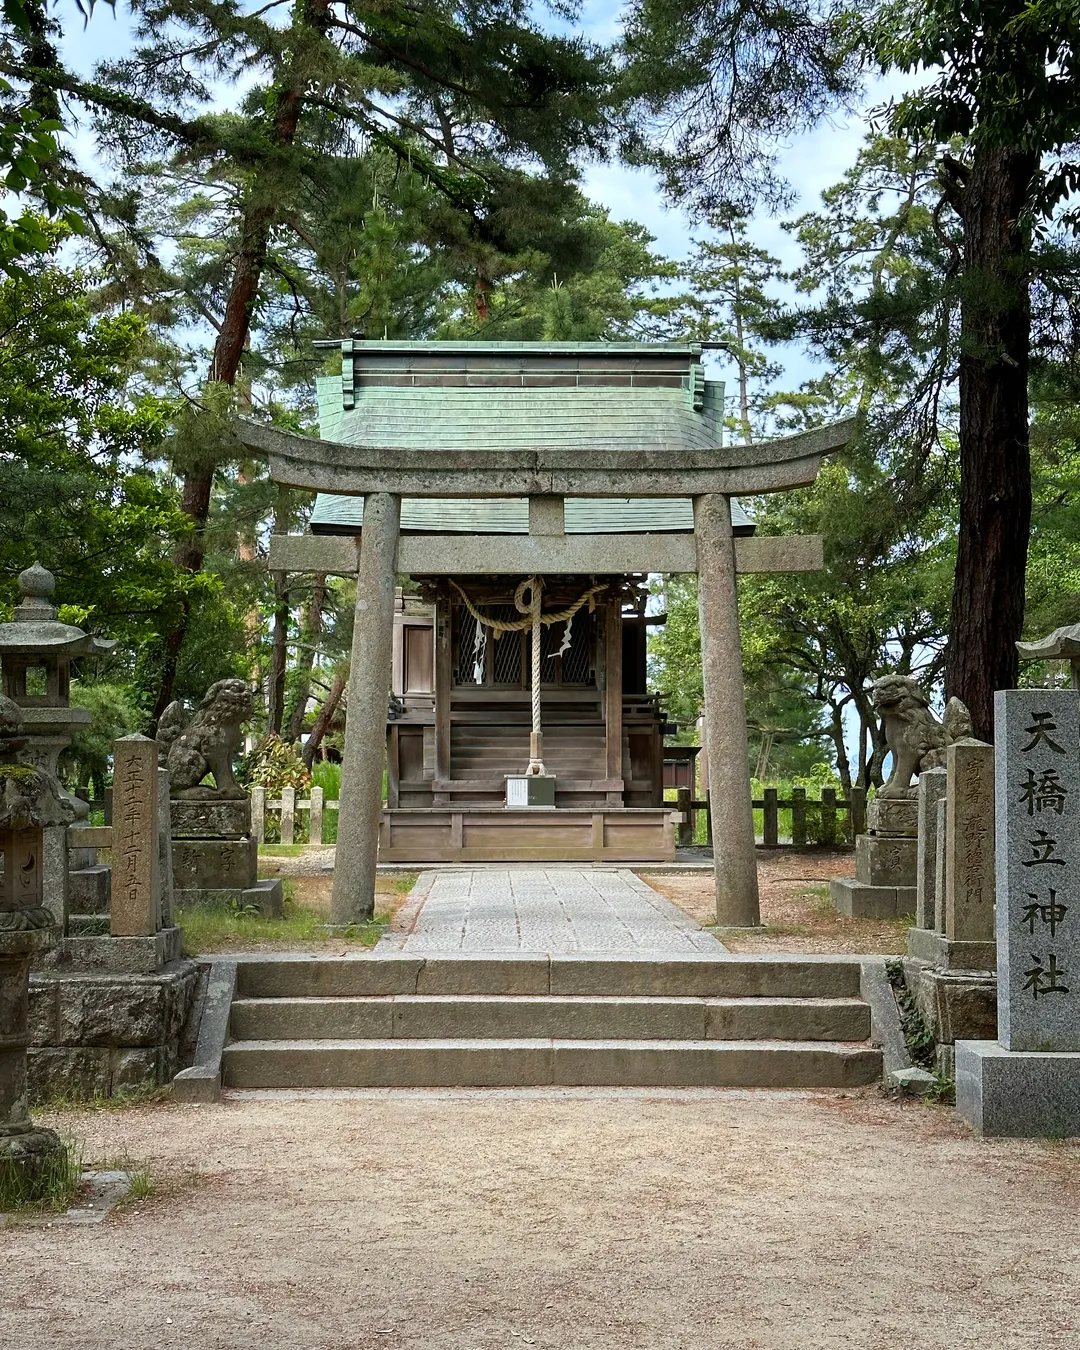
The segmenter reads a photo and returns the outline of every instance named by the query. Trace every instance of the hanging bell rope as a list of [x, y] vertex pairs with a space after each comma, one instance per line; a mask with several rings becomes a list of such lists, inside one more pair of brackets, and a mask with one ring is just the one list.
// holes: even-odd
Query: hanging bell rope
[[544, 775], [545, 771], [542, 750], [541, 696], [541, 628], [562, 622], [568, 624], [560, 652], [568, 650], [570, 626], [574, 617], [584, 605], [588, 604], [590, 612], [595, 612], [595, 597], [608, 588], [607, 583], [595, 585], [586, 591], [565, 610], [543, 615], [541, 607], [544, 583], [543, 578], [533, 575], [520, 583], [514, 592], [514, 606], [523, 617], [519, 620], [502, 620], [485, 616], [473, 603], [457, 582], [451, 579], [451, 584], [461, 597], [468, 611], [478, 624], [495, 631], [496, 637], [505, 632], [517, 632], [531, 629], [531, 686], [532, 728], [530, 738], [530, 758], [526, 776]]

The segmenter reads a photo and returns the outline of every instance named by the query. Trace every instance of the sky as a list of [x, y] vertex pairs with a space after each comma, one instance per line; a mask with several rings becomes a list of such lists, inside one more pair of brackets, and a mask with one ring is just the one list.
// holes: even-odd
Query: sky
[[[655, 174], [610, 163], [585, 166], [583, 186], [587, 195], [605, 206], [615, 220], [633, 220], [645, 226], [656, 239], [655, 249], [671, 259], [684, 259], [691, 251], [695, 237], [707, 237], [709, 232], [694, 228], [684, 213], [666, 202]], [[791, 137], [778, 153], [781, 172], [794, 188], [797, 197], [791, 216], [817, 207], [822, 191], [836, 183], [852, 164], [869, 127], [864, 117], [837, 115], [811, 132]], [[105, 3], [98, 3], [85, 27], [78, 21], [68, 24], [61, 46], [66, 59], [77, 70], [88, 73], [99, 60], [121, 57], [132, 45], [130, 19], [125, 0], [116, 0], [115, 11]], [[761, 213], [752, 219], [753, 242], [778, 257], [785, 268], [795, 266], [799, 252], [777, 218]], [[621, 5], [610, 0], [584, 0], [579, 29], [596, 41], [611, 41], [617, 34]], [[784, 368], [777, 387], [795, 388], [821, 370], [798, 346], [791, 344], [771, 354]], [[727, 379], [729, 391], [734, 387], [735, 368], [719, 353], [708, 353], [709, 377]], [[871, 85], [867, 99], [868, 108], [883, 102], [900, 87], [879, 81]], [[85, 128], [75, 134], [78, 153], [85, 162], [93, 159], [92, 139]]]

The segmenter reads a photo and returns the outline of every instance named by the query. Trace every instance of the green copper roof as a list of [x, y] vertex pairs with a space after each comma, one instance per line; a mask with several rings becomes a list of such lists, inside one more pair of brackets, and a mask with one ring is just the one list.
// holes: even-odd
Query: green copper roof
[[[526, 498], [451, 499], [406, 499], [402, 501], [401, 528], [405, 533], [528, 534], [528, 502]], [[565, 526], [567, 534], [681, 532], [693, 530], [692, 505], [689, 499], [568, 498], [565, 502]], [[354, 535], [360, 531], [363, 518], [363, 497], [318, 494], [310, 523], [312, 533]], [[753, 525], [737, 502], [732, 500], [733, 526], [738, 534], [752, 534]]]
[[[700, 343], [565, 343], [374, 342], [342, 342], [342, 374], [317, 379], [321, 438], [347, 445], [440, 451], [557, 449], [564, 450], [708, 450], [723, 444], [723, 384], [704, 380]], [[400, 523], [404, 532], [507, 534], [528, 533], [527, 499], [405, 499]], [[676, 532], [693, 530], [691, 500], [571, 498], [564, 504], [567, 533]], [[312, 532], [354, 534], [362, 527], [363, 498], [320, 493], [311, 520]], [[753, 532], [746, 515], [733, 503], [734, 526], [742, 533]]]
[[353, 392], [354, 407], [343, 408], [341, 386], [337, 376], [318, 380], [321, 438], [348, 445], [453, 451], [457, 449], [500, 450], [551, 448], [593, 450], [706, 450], [722, 444], [723, 399], [695, 412], [689, 391], [681, 388], [555, 387], [395, 387], [358, 385]]

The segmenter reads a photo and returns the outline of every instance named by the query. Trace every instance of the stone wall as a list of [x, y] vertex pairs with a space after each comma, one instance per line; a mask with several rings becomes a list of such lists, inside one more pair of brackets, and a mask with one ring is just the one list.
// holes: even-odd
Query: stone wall
[[40, 1103], [55, 1097], [108, 1097], [169, 1081], [190, 1058], [190, 1048], [185, 1045], [185, 1030], [193, 1011], [202, 978], [201, 968], [191, 960], [178, 960], [150, 974], [94, 974], [61, 965], [33, 971], [30, 986], [30, 1041], [28, 1075], [31, 1099]]

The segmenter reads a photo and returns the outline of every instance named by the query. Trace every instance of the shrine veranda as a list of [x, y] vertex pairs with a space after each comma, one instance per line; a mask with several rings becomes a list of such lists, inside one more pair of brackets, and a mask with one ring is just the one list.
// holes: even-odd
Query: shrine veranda
[[[661, 860], [673, 857], [672, 829], [661, 780], [663, 712], [646, 688], [644, 582], [649, 573], [698, 573], [719, 920], [731, 924], [756, 924], [758, 908], [736, 587], [739, 572], [796, 572], [821, 568], [822, 542], [816, 537], [756, 538], [734, 496], [777, 491], [813, 483], [824, 454], [846, 443], [848, 422], [753, 446], [723, 444], [723, 385], [705, 378], [698, 344], [344, 342], [341, 375], [318, 380], [321, 440], [244, 422], [241, 438], [268, 453], [275, 482], [319, 492], [309, 535], [273, 538], [270, 568], [358, 577], [334, 896], [334, 919], [343, 923], [371, 911], [376, 861]], [[549, 780], [550, 806], [508, 810], [506, 778], [527, 773]], [[523, 607], [521, 586], [538, 578], [539, 612]], [[418, 603], [396, 593], [397, 576], [411, 577]], [[381, 805], [383, 759], [388, 765], [388, 802]], [[543, 621], [576, 606], [571, 620]], [[387, 689], [399, 700], [388, 717]]]

